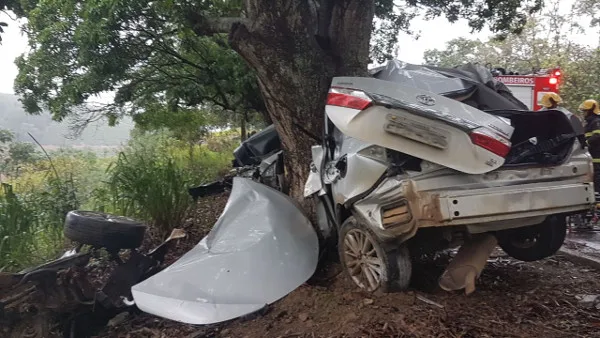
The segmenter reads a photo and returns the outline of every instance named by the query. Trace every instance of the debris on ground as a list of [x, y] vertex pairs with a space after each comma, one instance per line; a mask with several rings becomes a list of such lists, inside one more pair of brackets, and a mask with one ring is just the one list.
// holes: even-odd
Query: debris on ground
[[445, 308], [444, 307], [444, 306], [425, 297], [421, 295], [417, 294], [416, 298], [421, 301], [423, 301], [423, 302], [437, 307], [441, 309]]
[[578, 300], [578, 304], [582, 307], [588, 309], [596, 308], [600, 308], [600, 295], [594, 294], [596, 295], [577, 295], [576, 298]]
[[[202, 214], [206, 219], [193, 214], [186, 225], [190, 228], [193, 238], [186, 242], [185, 231], [175, 228], [167, 240], [159, 236], [140, 236], [139, 241], [145, 240], [140, 250], [100, 250], [92, 248], [88, 250], [79, 250], [87, 240], [105, 241], [105, 237], [90, 237], [80, 236], [83, 242], [69, 243], [71, 247], [78, 245], [76, 250], [60, 258], [26, 270], [19, 273], [0, 273], [0, 336], [19, 337], [23, 336], [40, 337], [56, 337], [61, 336], [82, 337], [96, 334], [98, 330], [120, 326], [129, 320], [130, 313], [138, 310], [127, 299], [131, 286], [157, 271], [173, 243], [178, 246], [166, 257], [167, 265], [172, 263], [197, 243], [199, 237], [204, 236], [219, 215], [224, 205], [217, 202], [211, 204], [218, 207], [214, 218], [209, 211]], [[90, 212], [73, 211], [68, 215], [72, 214], [86, 222], [66, 223], [65, 228], [84, 227], [91, 222], [105, 222], [109, 215]], [[201, 218], [203, 224], [211, 224], [206, 230], [194, 224]], [[76, 234], [88, 234], [81, 231]]]
[[129, 317], [129, 313], [127, 312], [123, 312], [118, 314], [110, 320], [109, 321], [107, 325], [107, 326], [112, 327], [116, 326], [124, 322]]

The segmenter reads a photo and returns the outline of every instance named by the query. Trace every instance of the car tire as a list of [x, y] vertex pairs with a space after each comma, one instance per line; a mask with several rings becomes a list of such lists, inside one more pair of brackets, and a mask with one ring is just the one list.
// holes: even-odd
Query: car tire
[[138, 221], [125, 217], [90, 211], [72, 211], [67, 214], [64, 229], [64, 235], [69, 239], [76, 242], [89, 245], [100, 248], [105, 248], [110, 251], [114, 251], [122, 249], [134, 249], [139, 247], [143, 242], [146, 226]]
[[510, 256], [518, 260], [529, 262], [543, 259], [553, 255], [559, 250], [565, 240], [567, 227], [565, 216], [550, 216], [542, 223], [526, 227], [506, 230], [498, 232], [496, 235], [500, 247]]
[[412, 273], [412, 262], [407, 247], [403, 245], [395, 248], [387, 248], [380, 242], [372, 231], [358, 221], [355, 217], [351, 216], [342, 224], [338, 238], [338, 254], [345, 272], [361, 290], [369, 292], [381, 292], [385, 293], [406, 290], [409, 286]]

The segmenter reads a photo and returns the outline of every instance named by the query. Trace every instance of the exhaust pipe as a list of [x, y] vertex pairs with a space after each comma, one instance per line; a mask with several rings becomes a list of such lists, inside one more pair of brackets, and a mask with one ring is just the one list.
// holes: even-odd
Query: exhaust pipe
[[490, 234], [481, 234], [471, 238], [460, 247], [457, 254], [448, 266], [442, 275], [439, 280], [439, 286], [446, 291], [452, 291], [465, 289], [465, 294], [468, 295], [475, 291], [475, 282], [480, 275], [487, 262], [490, 255], [497, 244], [497, 238]]

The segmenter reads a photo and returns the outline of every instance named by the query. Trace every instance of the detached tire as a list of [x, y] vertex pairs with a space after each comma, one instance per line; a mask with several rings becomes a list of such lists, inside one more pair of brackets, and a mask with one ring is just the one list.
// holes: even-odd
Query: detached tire
[[554, 255], [560, 248], [565, 240], [567, 227], [565, 217], [555, 216], [550, 216], [542, 223], [531, 226], [506, 230], [497, 233], [498, 245], [510, 256], [519, 260], [528, 262], [540, 260]]
[[146, 226], [138, 221], [125, 217], [90, 211], [72, 211], [67, 214], [64, 229], [64, 236], [76, 242], [93, 246], [106, 248], [107, 250], [112, 251], [123, 249], [134, 249], [139, 247], [143, 242]]
[[399, 247], [386, 249], [371, 230], [362, 224], [354, 217], [350, 217], [342, 224], [338, 239], [338, 247], [340, 260], [346, 273], [358, 287], [364, 291], [371, 292], [379, 291], [384, 293], [403, 290], [407, 289], [410, 283], [412, 272], [412, 262], [407, 248], [403, 245]]

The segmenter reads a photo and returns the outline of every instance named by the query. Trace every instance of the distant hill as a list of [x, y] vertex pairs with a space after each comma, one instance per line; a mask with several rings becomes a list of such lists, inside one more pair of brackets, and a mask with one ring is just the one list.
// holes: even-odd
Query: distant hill
[[0, 93], [0, 128], [11, 130], [16, 136], [19, 141], [32, 142], [31, 138], [26, 134], [29, 132], [42, 144], [50, 148], [63, 147], [88, 148], [112, 148], [124, 144], [129, 138], [130, 131], [133, 129], [133, 122], [129, 119], [122, 121], [115, 127], [109, 127], [106, 122], [103, 120], [90, 124], [79, 137], [72, 139], [68, 137], [73, 134], [69, 129], [68, 122], [59, 123], [52, 120], [50, 114], [45, 114], [37, 116], [27, 114], [15, 95]]

